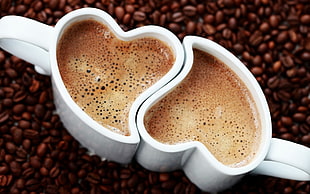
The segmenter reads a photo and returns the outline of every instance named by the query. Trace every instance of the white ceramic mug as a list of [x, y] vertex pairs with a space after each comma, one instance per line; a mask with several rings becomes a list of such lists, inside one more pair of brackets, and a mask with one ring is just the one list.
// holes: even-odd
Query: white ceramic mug
[[[139, 135], [135, 126], [135, 117], [137, 110], [142, 102], [155, 91], [159, 89], [178, 73], [182, 67], [184, 58], [184, 51], [181, 43], [177, 37], [169, 31], [161, 27], [155, 26], [148, 26], [142, 27], [126, 32], [123, 31], [110, 15], [101, 10], [93, 8], [83, 8], [69, 13], [60, 19], [54, 27], [49, 26], [27, 18], [16, 16], [6, 16], [0, 19], [0, 47], [18, 57], [35, 65], [35, 69], [40, 73], [51, 76], [54, 97], [55, 101], [56, 109], [68, 131], [84, 146], [88, 148], [91, 152], [109, 160], [121, 163], [129, 163], [134, 155], [140, 140]], [[89, 116], [73, 101], [65, 87], [60, 74], [57, 63], [56, 54], [57, 43], [61, 36], [63, 31], [71, 24], [78, 21], [92, 18], [108, 26], [113, 33], [121, 40], [128, 41], [138, 38], [147, 37], [154, 37], [164, 42], [170, 47], [175, 56], [175, 61], [170, 71], [156, 83], [142, 93], [134, 102], [130, 110], [129, 117], [129, 122], [130, 136], [125, 136], [111, 131], [105, 128], [96, 122]]]
[[[247, 68], [231, 53], [221, 46], [214, 42], [203, 38], [192, 36], [185, 36], [183, 43], [185, 51], [185, 63], [183, 69], [177, 77], [155, 93], [145, 101], [138, 111], [137, 116], [137, 127], [141, 137], [141, 141], [136, 154], [136, 160], [144, 167], [150, 170], [164, 172], [179, 169], [183, 169], [188, 178], [202, 190], [212, 192], [216, 192], [227, 188], [233, 185], [245, 175], [249, 173], [265, 175], [297, 180], [310, 180], [310, 149], [305, 146], [272, 137], [272, 132], [271, 117], [265, 97], [259, 85], [256, 80]], [[193, 64], [193, 48], [196, 48], [214, 56], [228, 66], [245, 84], [251, 93], [258, 109], [261, 123], [261, 140], [255, 158], [245, 166], [235, 168], [227, 166], [219, 162], [208, 150], [202, 143], [196, 141], [183, 143], [172, 145], [164, 144], [154, 139], [147, 131], [144, 124], [144, 116], [151, 107], [176, 87], [187, 76], [191, 69]]]

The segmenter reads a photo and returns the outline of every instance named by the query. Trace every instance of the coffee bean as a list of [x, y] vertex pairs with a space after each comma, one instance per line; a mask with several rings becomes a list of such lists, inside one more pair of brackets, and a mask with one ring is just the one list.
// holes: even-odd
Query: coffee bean
[[197, 11], [197, 8], [195, 6], [187, 5], [188, 6], [184, 6], [183, 9], [183, 13], [187, 16], [195, 16]]
[[27, 129], [23, 131], [23, 136], [28, 139], [35, 140], [35, 139], [39, 139], [39, 135], [38, 131], [32, 130], [34, 129]]
[[257, 46], [263, 41], [263, 37], [260, 31], [256, 31], [250, 36], [249, 41], [249, 43], [253, 46]]
[[166, 173], [160, 173], [159, 176], [159, 180], [160, 182], [164, 182], [168, 180], [169, 180], [170, 176], [170, 174]]
[[[38, 90], [40, 86], [40, 82], [38, 80], [32, 79], [32, 82], [29, 88], [29, 90], [31, 93], [35, 93], [37, 90], [38, 92]], [[43, 19], [42, 17], [41, 19]]]
[[260, 67], [256, 67], [258, 66], [254, 67], [251, 69], [251, 72], [256, 76], [258, 76], [262, 74], [263, 73], [263, 69]]
[[19, 189], [23, 189], [25, 185], [25, 180], [22, 178], [20, 178], [16, 180], [16, 187]]
[[97, 184], [100, 182], [100, 176], [98, 174], [94, 173], [90, 173], [86, 176], [86, 180], [90, 182], [90, 183]]
[[7, 185], [8, 179], [7, 181], [7, 176], [5, 175], [0, 175], [0, 185], [1, 187], [5, 187]]
[[120, 178], [123, 179], [128, 179], [131, 175], [131, 173], [129, 169], [122, 169], [120, 173]]
[[119, 21], [123, 21], [122, 20], [125, 14], [125, 11], [123, 7], [119, 6], [115, 8], [115, 13], [116, 17]]
[[291, 126], [293, 123], [292, 119], [290, 117], [285, 116], [281, 117], [281, 119], [282, 123], [286, 126]]
[[300, 17], [300, 22], [303, 24], [310, 24], [310, 14], [305, 14]]
[[275, 15], [271, 15], [269, 19], [270, 25], [275, 28], [276, 27], [279, 25], [279, 20], [277, 16]]
[[53, 167], [50, 171], [49, 175], [51, 178], [55, 178], [59, 175], [60, 171], [57, 167]]
[[281, 61], [284, 66], [288, 68], [293, 67], [294, 63], [293, 59], [289, 56], [284, 56], [280, 58]]
[[13, 69], [11, 68], [7, 68], [9, 69], [5, 69], [7, 70], [5, 71], [8, 77], [13, 78], [13, 79], [17, 77], [18, 76], [17, 72]]
[[191, 34], [195, 32], [196, 27], [196, 23], [192, 21], [189, 21], [186, 26], [186, 32], [189, 34]]
[[136, 186], [139, 182], [139, 178], [137, 174], [133, 174], [135, 175], [132, 175], [130, 179], [129, 179], [127, 183], [130, 188], [132, 188], [136, 187]]
[[272, 89], [277, 88], [280, 83], [280, 79], [276, 76], [272, 77], [267, 81], [267, 86]]
[[10, 169], [13, 175], [17, 177], [20, 176], [20, 175], [22, 171], [21, 172], [22, 168], [21, 170], [21, 165], [17, 162], [15, 161], [11, 161], [9, 165], [10, 165]]
[[41, 119], [43, 118], [46, 112], [46, 110], [44, 106], [45, 105], [40, 104], [36, 104], [34, 110], [34, 112], [35, 116]]
[[39, 181], [35, 179], [30, 179], [25, 182], [25, 186], [28, 191], [37, 191], [39, 188], [41, 186]]
[[31, 157], [30, 158], [30, 164], [33, 168], [38, 169], [42, 166], [41, 165], [40, 158], [37, 156], [33, 156]]
[[47, 145], [45, 143], [41, 143], [37, 148], [37, 155], [40, 157], [42, 157], [46, 154], [47, 150]]
[[22, 176], [26, 179], [27, 179], [33, 176], [35, 172], [33, 168], [29, 167], [27, 168], [22, 172]]
[[211, 35], [215, 34], [216, 32], [216, 30], [212, 25], [206, 24], [204, 26], [203, 24], [203, 29], [206, 34]]
[[16, 149], [17, 149], [15, 145], [11, 142], [7, 142], [6, 144], [6, 148], [7, 152], [12, 154], [15, 153]]
[[310, 135], [306, 135], [302, 137], [301, 140], [302, 142], [306, 144], [310, 144]]
[[276, 39], [276, 40], [278, 43], [282, 43], [286, 41], [288, 38], [288, 32], [287, 31], [283, 31], [279, 33]]
[[140, 22], [144, 21], [146, 18], [146, 14], [145, 13], [140, 11], [136, 11], [135, 13], [134, 11], [133, 18], [134, 20]]
[[149, 173], [148, 180], [150, 183], [151, 184], [156, 184], [159, 180], [158, 174], [156, 173]]
[[22, 15], [26, 12], [27, 8], [27, 6], [25, 5], [19, 4], [21, 5], [17, 5], [15, 8], [16, 13]]
[[306, 115], [302, 113], [295, 113], [293, 116], [293, 120], [297, 122], [301, 122], [305, 121], [306, 117]]
[[176, 181], [172, 179], [173, 180], [169, 180], [162, 183], [161, 186], [163, 189], [173, 189], [175, 186], [177, 182]]
[[181, 28], [181, 26], [179, 24], [175, 23], [170, 23], [168, 26], [168, 27], [172, 32], [176, 33], [180, 32]]
[[29, 121], [25, 120], [20, 120], [18, 123], [18, 127], [23, 128], [21, 129], [26, 129], [31, 127], [31, 123]]
[[12, 5], [12, 1], [10, 0], [2, 0], [0, 6], [3, 11], [7, 11], [10, 7]]
[[237, 18], [232, 17], [230, 19], [229, 17], [228, 23], [228, 27], [232, 30], [233, 30], [237, 29], [238, 25], [238, 23], [236, 19]]
[[17, 148], [16, 153], [17, 158], [19, 158], [19, 161], [22, 162], [26, 161], [28, 154], [25, 149], [22, 148], [22, 147], [18, 147], [20, 148]]
[[217, 11], [215, 15], [215, 22], [218, 24], [223, 22], [224, 18], [224, 13], [221, 11]]
[[4, 175], [4, 174], [8, 173], [10, 169], [9, 168], [7, 165], [2, 165], [4, 166], [0, 166], [0, 174]]
[[26, 108], [24, 104], [16, 104], [16, 106], [15, 104], [12, 110], [13, 112], [14, 113], [16, 114], [19, 115], [26, 110]]

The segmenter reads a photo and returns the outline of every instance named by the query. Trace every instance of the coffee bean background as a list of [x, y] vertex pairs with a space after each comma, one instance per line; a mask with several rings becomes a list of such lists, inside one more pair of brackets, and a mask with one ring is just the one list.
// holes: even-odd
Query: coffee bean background
[[[171, 1], [167, 0], [45, 0], [0, 0], [0, 16], [11, 15], [19, 15], [34, 19], [53, 26], [64, 14], [82, 7], [95, 7], [107, 11], [125, 31], [144, 25], [153, 24], [168, 28], [182, 40], [185, 35], [198, 35], [212, 40], [220, 44], [235, 54], [254, 75], [262, 88], [267, 99], [271, 111], [274, 137], [285, 139], [310, 147], [310, 0], [220, 0], [216, 1], [192, 0]], [[24, 194], [45, 193], [153, 193], [203, 193], [188, 180], [182, 171], [163, 173], [151, 172], [141, 167], [134, 161], [126, 166], [114, 162], [102, 161], [97, 155], [89, 155], [62, 125], [61, 118], [55, 113], [50, 78], [36, 73], [33, 66], [0, 49], [0, 193]], [[245, 176], [238, 184], [222, 193], [310, 193], [310, 183], [262, 176]]]

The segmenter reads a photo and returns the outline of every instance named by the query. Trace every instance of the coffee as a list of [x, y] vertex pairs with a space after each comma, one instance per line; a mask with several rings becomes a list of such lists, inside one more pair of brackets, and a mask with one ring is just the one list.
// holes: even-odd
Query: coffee
[[57, 53], [57, 57], [60, 73], [64, 83], [69, 93], [75, 102], [90, 116], [96, 121], [105, 127], [115, 132], [125, 135], [130, 135], [128, 127], [128, 117], [130, 108], [135, 99], [145, 90], [157, 81], [170, 70], [174, 62], [175, 57], [170, 47], [160, 40], [150, 37], [141, 38], [130, 41], [125, 41], [118, 39], [108, 27], [94, 20], [90, 19], [73, 23], [63, 34], [58, 44]]
[[145, 116], [144, 121], [146, 129], [151, 136], [158, 141], [167, 144], [178, 144], [191, 141], [198, 141], [204, 144], [215, 157], [219, 161], [225, 165], [232, 167], [238, 167], [243, 166], [250, 162], [255, 155], [258, 148], [261, 136], [259, 116], [253, 98], [243, 82], [239, 79], [237, 75], [218, 59], [198, 49], [194, 49], [194, 61], [192, 69], [185, 79], [173, 90], [149, 109]]

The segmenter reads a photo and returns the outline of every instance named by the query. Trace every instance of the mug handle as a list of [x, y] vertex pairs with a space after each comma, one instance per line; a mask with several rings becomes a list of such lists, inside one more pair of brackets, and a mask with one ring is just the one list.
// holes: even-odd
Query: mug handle
[[299, 144], [284, 140], [276, 138], [272, 138], [271, 141], [270, 148], [264, 161], [256, 168], [252, 172], [253, 174], [273, 176], [274, 177], [289, 179], [301, 181], [310, 181], [310, 149], [307, 147]]
[[37, 72], [46, 75], [51, 75], [51, 71], [49, 59], [49, 50], [50, 42], [54, 28], [45, 24], [39, 22], [32, 19], [27, 18], [19, 16], [5, 16], [0, 19], [0, 47], [12, 54], [34, 65]]

